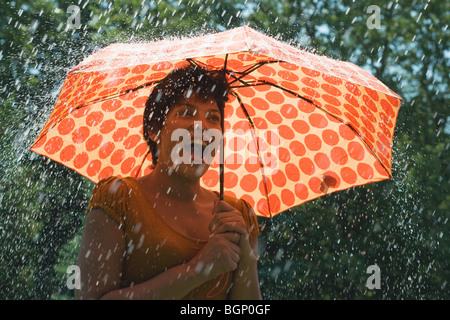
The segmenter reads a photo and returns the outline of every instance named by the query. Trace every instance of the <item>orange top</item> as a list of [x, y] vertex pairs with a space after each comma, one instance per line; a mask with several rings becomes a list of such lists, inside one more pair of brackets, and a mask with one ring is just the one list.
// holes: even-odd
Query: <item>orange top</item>
[[[192, 238], [180, 233], [167, 224], [155, 210], [151, 202], [145, 195], [140, 183], [133, 177], [120, 178], [114, 177], [109, 177], [102, 180], [94, 187], [90, 201], [87, 208], [87, 213], [94, 208], [101, 208], [120, 225], [124, 232], [127, 249], [122, 269], [121, 287], [126, 287], [143, 282], [172, 267], [185, 263], [194, 257], [207, 241]], [[190, 292], [184, 299], [226, 299], [233, 277], [233, 273], [225, 273], [217, 278], [203, 284]], [[250, 206], [246, 201], [225, 195], [224, 200], [242, 213], [248, 229], [251, 239], [258, 235], [259, 231], [257, 219]]]

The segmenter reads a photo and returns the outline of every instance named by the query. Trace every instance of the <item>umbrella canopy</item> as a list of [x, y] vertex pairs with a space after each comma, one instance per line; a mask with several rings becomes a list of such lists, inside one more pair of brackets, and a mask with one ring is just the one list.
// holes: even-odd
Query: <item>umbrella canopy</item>
[[[401, 98], [373, 76], [354, 64], [335, 60], [299, 49], [244, 26], [233, 30], [191, 38], [164, 40], [149, 43], [113, 44], [91, 55], [69, 72], [53, 111], [31, 150], [73, 169], [94, 182], [113, 175], [139, 177], [151, 172], [152, 157], [143, 136], [143, 113], [146, 100], [154, 85], [174, 69], [190, 64], [226, 72], [231, 86], [230, 97], [224, 109], [224, 172], [222, 185], [224, 193], [245, 199], [254, 207], [257, 215], [270, 217], [305, 202], [336, 191], [391, 178], [391, 154], [394, 131]], [[219, 190], [220, 184], [219, 164], [216, 160], [201, 179], [202, 185], [213, 190]]]

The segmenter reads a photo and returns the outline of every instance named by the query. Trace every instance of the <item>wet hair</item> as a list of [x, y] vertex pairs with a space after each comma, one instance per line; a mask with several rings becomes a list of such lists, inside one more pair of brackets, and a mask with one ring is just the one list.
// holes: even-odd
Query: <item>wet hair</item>
[[176, 69], [171, 72], [156, 85], [150, 94], [145, 106], [143, 121], [143, 134], [152, 155], [153, 165], [157, 165], [158, 153], [156, 143], [149, 137], [149, 132], [159, 133], [163, 126], [167, 115], [173, 106], [180, 102], [184, 98], [188, 98], [192, 95], [206, 100], [211, 97], [216, 101], [220, 111], [222, 112], [228, 99], [228, 94], [229, 86], [224, 73], [220, 71], [205, 69], [199, 66], [190, 65], [187, 67]]

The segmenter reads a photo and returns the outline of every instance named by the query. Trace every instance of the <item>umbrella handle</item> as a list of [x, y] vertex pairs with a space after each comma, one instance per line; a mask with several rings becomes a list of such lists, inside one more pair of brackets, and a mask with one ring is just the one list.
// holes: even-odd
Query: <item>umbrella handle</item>
[[222, 135], [220, 143], [220, 163], [219, 167], [220, 173], [220, 200], [223, 200], [224, 196], [224, 110], [225, 106], [224, 104], [220, 111], [221, 115], [221, 127]]

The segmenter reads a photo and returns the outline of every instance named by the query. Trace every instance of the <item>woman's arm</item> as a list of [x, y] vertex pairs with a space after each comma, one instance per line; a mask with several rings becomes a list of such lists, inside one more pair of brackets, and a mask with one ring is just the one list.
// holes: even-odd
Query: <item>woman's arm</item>
[[[180, 299], [198, 286], [222, 273], [235, 270], [239, 259], [240, 248], [233, 243], [233, 234], [223, 234], [213, 237], [192, 260], [187, 263], [173, 267], [151, 279], [127, 288], [121, 288], [121, 282], [122, 266], [126, 251], [125, 237], [122, 230], [102, 209], [93, 209], [87, 216], [85, 227], [79, 253], [77, 264], [80, 268], [81, 278], [81, 289], [75, 291], [75, 298], [80, 299]], [[197, 268], [200, 261], [203, 269]]]

